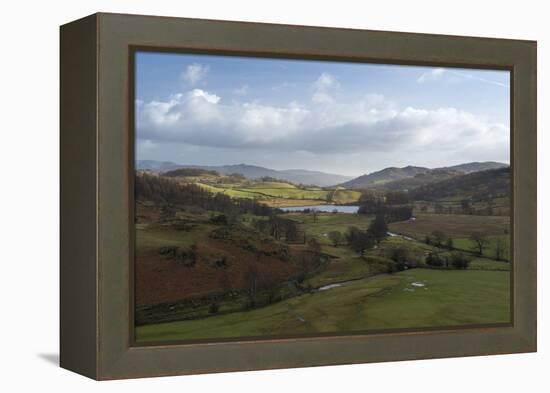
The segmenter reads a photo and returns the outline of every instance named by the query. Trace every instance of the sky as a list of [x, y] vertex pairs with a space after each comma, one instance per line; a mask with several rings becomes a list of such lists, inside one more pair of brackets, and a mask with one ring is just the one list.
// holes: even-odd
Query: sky
[[307, 169], [352, 176], [357, 176], [392, 166], [408, 166], [442, 167], [473, 161], [496, 161], [509, 163], [510, 88], [509, 71], [429, 67], [322, 61], [256, 58], [231, 56], [137, 52], [135, 72], [136, 159], [167, 161], [191, 165], [226, 165], [243, 163], [277, 169]]

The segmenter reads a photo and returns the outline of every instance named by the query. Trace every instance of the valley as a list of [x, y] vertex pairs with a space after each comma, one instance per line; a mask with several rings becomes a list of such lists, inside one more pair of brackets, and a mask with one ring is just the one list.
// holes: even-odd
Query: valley
[[272, 336], [391, 329], [506, 323], [510, 321], [510, 222], [509, 167], [496, 163], [472, 163], [444, 169], [409, 167], [378, 171], [367, 183], [339, 180], [333, 184], [300, 183], [279, 177], [249, 175], [200, 167], [171, 167], [165, 171], [147, 169], [136, 172], [136, 256], [135, 269], [136, 339], [138, 343], [251, 336]]

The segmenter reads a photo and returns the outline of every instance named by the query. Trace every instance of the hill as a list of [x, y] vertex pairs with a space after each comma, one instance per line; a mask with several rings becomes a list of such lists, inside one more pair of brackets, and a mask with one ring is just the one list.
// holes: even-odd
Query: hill
[[346, 188], [358, 189], [363, 188], [370, 188], [373, 186], [378, 186], [393, 181], [413, 177], [416, 175], [429, 171], [429, 168], [410, 166], [401, 168], [393, 167], [386, 168], [382, 170], [368, 174], [363, 175], [349, 181], [339, 184]]
[[136, 169], [141, 170], [149, 170], [157, 172], [164, 172], [171, 171], [182, 168], [197, 168], [217, 172], [224, 175], [235, 174], [240, 174], [249, 179], [256, 179], [264, 177], [269, 177], [286, 181], [298, 184], [304, 184], [315, 185], [323, 187], [341, 183], [350, 180], [352, 177], [329, 173], [300, 169], [276, 170], [259, 166], [244, 164], [213, 166], [181, 165], [166, 161], [138, 160], [136, 164]]
[[493, 169], [466, 174], [437, 182], [421, 186], [411, 191], [410, 194], [414, 200], [425, 200], [430, 201], [452, 197], [462, 197], [474, 200], [486, 200], [510, 195], [510, 167]]
[[163, 172], [177, 169], [183, 167], [173, 162], [167, 161], [143, 160], [136, 160], [136, 170], [140, 170], [144, 171], [147, 170], [157, 172]]
[[422, 167], [410, 166], [401, 168], [391, 167], [372, 173], [360, 176], [347, 182], [339, 184], [344, 187], [354, 189], [375, 189], [398, 190], [409, 190], [420, 186], [466, 174], [495, 169], [504, 168], [508, 168], [507, 164], [489, 161], [490, 162], [473, 162], [461, 164], [453, 166], [436, 168], [431, 169]]
[[397, 191], [411, 190], [426, 185], [449, 179], [458, 176], [464, 175], [464, 173], [456, 170], [448, 169], [433, 169], [416, 175], [412, 177], [380, 184], [378, 187], [374, 186], [370, 188]]
[[472, 162], [453, 166], [440, 168], [439, 169], [460, 171], [467, 174], [475, 172], [488, 170], [493, 169], [505, 168], [509, 166], [507, 164], [491, 161], [485, 162]]

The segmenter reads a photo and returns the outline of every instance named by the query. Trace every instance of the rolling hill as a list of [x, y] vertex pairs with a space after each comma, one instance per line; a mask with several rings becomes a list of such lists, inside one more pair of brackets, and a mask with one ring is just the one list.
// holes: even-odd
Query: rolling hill
[[449, 179], [458, 176], [464, 175], [465, 173], [456, 170], [448, 169], [434, 169], [415, 175], [415, 176], [399, 180], [396, 180], [380, 184], [378, 187], [375, 185], [369, 188], [375, 189], [399, 191], [411, 190], [426, 185]]
[[245, 164], [212, 166], [182, 165], [167, 161], [138, 160], [136, 164], [136, 169], [141, 170], [150, 170], [156, 172], [166, 172], [181, 168], [199, 168], [207, 170], [219, 172], [221, 174], [227, 175], [236, 173], [244, 176], [250, 179], [257, 179], [263, 177], [270, 177], [298, 184], [306, 184], [315, 185], [323, 187], [341, 183], [349, 180], [353, 177], [316, 171], [300, 169], [276, 170], [258, 166]]
[[466, 197], [469, 199], [477, 200], [490, 199], [510, 195], [510, 168], [507, 167], [469, 173], [418, 187], [410, 192], [413, 199], [420, 200], [435, 200], [452, 197]]
[[463, 175], [482, 171], [505, 168], [509, 168], [507, 164], [495, 162], [472, 162], [453, 166], [430, 169], [422, 167], [409, 166], [401, 168], [392, 167], [358, 177], [340, 185], [346, 188], [357, 189], [403, 190], [408, 190], [425, 185]]
[[400, 180], [413, 177], [419, 174], [424, 173], [430, 170], [429, 168], [410, 166], [401, 168], [393, 167], [386, 168], [382, 170], [368, 174], [363, 175], [349, 181], [340, 184], [342, 187], [355, 189], [377, 187], [386, 183], [397, 180]]
[[459, 171], [467, 174], [475, 172], [488, 170], [493, 169], [505, 168], [509, 166], [507, 164], [491, 161], [485, 162], [473, 162], [447, 167], [439, 168], [437, 169], [452, 170]]

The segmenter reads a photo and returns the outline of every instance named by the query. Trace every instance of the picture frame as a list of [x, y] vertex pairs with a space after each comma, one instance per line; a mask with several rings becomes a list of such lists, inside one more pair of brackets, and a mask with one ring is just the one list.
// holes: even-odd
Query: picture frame
[[[62, 26], [60, 31], [61, 159], [60, 352], [61, 367], [98, 380], [376, 362], [529, 352], [536, 351], [537, 328], [536, 303], [536, 42], [531, 41], [285, 25], [99, 13]], [[133, 272], [133, 188], [134, 156], [133, 56], [138, 49], [152, 49], [159, 51], [295, 59], [327, 60], [404, 65], [420, 65], [509, 70], [511, 74], [510, 92], [512, 196], [512, 324], [506, 325], [443, 329], [411, 329], [399, 331], [258, 339], [238, 339], [138, 346], [133, 341]]]

